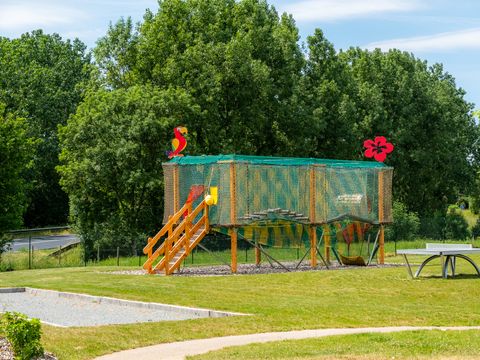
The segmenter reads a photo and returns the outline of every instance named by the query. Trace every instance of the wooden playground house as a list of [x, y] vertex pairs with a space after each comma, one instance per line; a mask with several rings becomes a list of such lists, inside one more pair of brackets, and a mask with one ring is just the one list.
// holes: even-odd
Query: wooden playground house
[[[177, 157], [163, 164], [165, 192], [164, 226], [153, 238], [149, 238], [143, 252], [149, 256], [143, 268], [150, 273], [164, 273], [168, 275], [178, 269], [183, 261], [208, 233], [215, 231], [230, 235], [231, 269], [234, 274], [237, 270], [237, 243], [239, 238], [246, 241], [256, 248], [256, 264], [261, 262], [262, 246], [304, 246], [309, 253], [310, 265], [316, 268], [318, 256], [327, 265], [331, 262], [332, 252], [341, 264], [338, 254], [337, 239], [355, 233], [362, 237], [363, 226], [357, 224], [370, 224], [378, 227], [376, 240], [379, 264], [384, 262], [384, 225], [392, 221], [391, 205], [392, 199], [391, 192], [393, 169], [377, 162], [331, 160], [307, 158], [289, 158], [231, 155], [193, 156]], [[342, 229], [341, 222], [348, 224], [346, 228]]]

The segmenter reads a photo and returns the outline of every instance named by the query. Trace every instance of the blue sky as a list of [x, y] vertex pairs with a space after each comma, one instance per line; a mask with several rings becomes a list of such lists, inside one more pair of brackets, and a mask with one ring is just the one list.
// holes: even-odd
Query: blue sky
[[[454, 76], [458, 86], [467, 91], [465, 98], [476, 105], [476, 109], [480, 109], [480, 1], [476, 0], [284, 0], [270, 0], [269, 3], [275, 6], [278, 11], [291, 13], [295, 18], [303, 40], [317, 28], [321, 28], [338, 50], [354, 46], [371, 49], [378, 47], [385, 50], [394, 47], [414, 53], [418, 57], [426, 60], [431, 64], [438, 62], [443, 63], [444, 69]], [[134, 20], [140, 21], [147, 7], [155, 12], [158, 8], [157, 0], [0, 0], [0, 36], [16, 37], [25, 32], [40, 28], [49, 33], [56, 32], [66, 38], [78, 37], [90, 47], [94, 46], [96, 40], [105, 33], [109, 23], [114, 22], [121, 17], [131, 16]]]

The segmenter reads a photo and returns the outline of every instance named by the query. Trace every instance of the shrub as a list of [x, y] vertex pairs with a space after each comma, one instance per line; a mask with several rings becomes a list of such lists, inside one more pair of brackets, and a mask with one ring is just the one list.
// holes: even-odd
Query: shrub
[[421, 218], [421, 222], [419, 234], [423, 237], [430, 239], [445, 239], [445, 220], [446, 222], [445, 216], [443, 212], [438, 211], [433, 214], [433, 217], [428, 217]]
[[480, 212], [480, 199], [478, 198], [473, 198], [471, 204], [470, 208], [473, 214], [479, 214]]
[[420, 225], [420, 221], [418, 215], [414, 212], [409, 212], [405, 205], [401, 202], [394, 201], [392, 210], [394, 223], [386, 229], [386, 234], [387, 240], [411, 240], [417, 235]]
[[448, 209], [445, 221], [445, 235], [447, 239], [453, 239], [464, 240], [469, 237], [468, 223], [461, 213], [458, 212], [458, 206], [453, 206]]
[[473, 227], [471, 231], [472, 231], [472, 235], [474, 239], [475, 238], [480, 237], [480, 218], [478, 219], [477, 219], [476, 223]]
[[44, 351], [40, 343], [41, 333], [41, 325], [39, 319], [28, 319], [25, 315], [15, 312], [12, 313], [8, 312], [3, 315], [1, 325], [6, 336], [12, 347], [16, 359], [23, 360], [30, 360], [44, 355]]

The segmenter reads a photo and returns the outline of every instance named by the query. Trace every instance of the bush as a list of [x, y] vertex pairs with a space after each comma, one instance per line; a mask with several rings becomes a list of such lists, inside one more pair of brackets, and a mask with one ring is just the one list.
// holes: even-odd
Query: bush
[[458, 212], [458, 206], [453, 206], [448, 209], [445, 221], [445, 235], [447, 239], [453, 239], [464, 240], [469, 237], [470, 234], [468, 228], [468, 224], [466, 220], [461, 213]]
[[480, 199], [478, 198], [473, 198], [471, 202], [470, 210], [475, 214], [479, 214], [480, 212]]
[[446, 221], [445, 216], [443, 212], [438, 211], [433, 214], [433, 217], [428, 217], [421, 218], [420, 225], [419, 236], [430, 239], [445, 239], [445, 227]]
[[25, 315], [15, 312], [12, 313], [8, 312], [3, 315], [1, 323], [4, 332], [12, 347], [16, 359], [23, 360], [30, 360], [44, 355], [44, 351], [40, 343], [41, 333], [41, 325], [39, 319], [28, 319]]
[[478, 219], [477, 219], [476, 223], [472, 229], [471, 231], [474, 239], [478, 237], [480, 237], [480, 218]]
[[394, 223], [386, 228], [386, 236], [387, 240], [413, 240], [417, 234], [420, 226], [420, 221], [417, 213], [413, 212], [409, 212], [405, 205], [401, 202], [394, 201], [392, 210]]

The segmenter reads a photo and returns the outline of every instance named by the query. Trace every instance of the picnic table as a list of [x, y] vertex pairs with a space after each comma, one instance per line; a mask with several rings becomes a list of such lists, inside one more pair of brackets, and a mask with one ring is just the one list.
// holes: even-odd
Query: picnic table
[[[480, 253], [480, 248], [475, 248], [470, 244], [455, 244], [433, 243], [427, 243], [425, 249], [406, 249], [398, 250], [397, 253], [403, 255], [406, 263], [408, 272], [412, 278], [417, 278], [420, 274], [423, 268], [431, 261], [437, 258], [442, 258], [442, 278], [448, 278], [448, 271], [449, 265], [451, 270], [451, 276], [455, 277], [456, 259], [459, 258], [463, 259], [470, 263], [475, 269], [478, 275], [480, 276], [480, 269], [471, 258], [466, 255]], [[417, 270], [413, 276], [413, 274], [411, 266], [406, 255], [425, 255], [429, 257], [423, 261]]]

